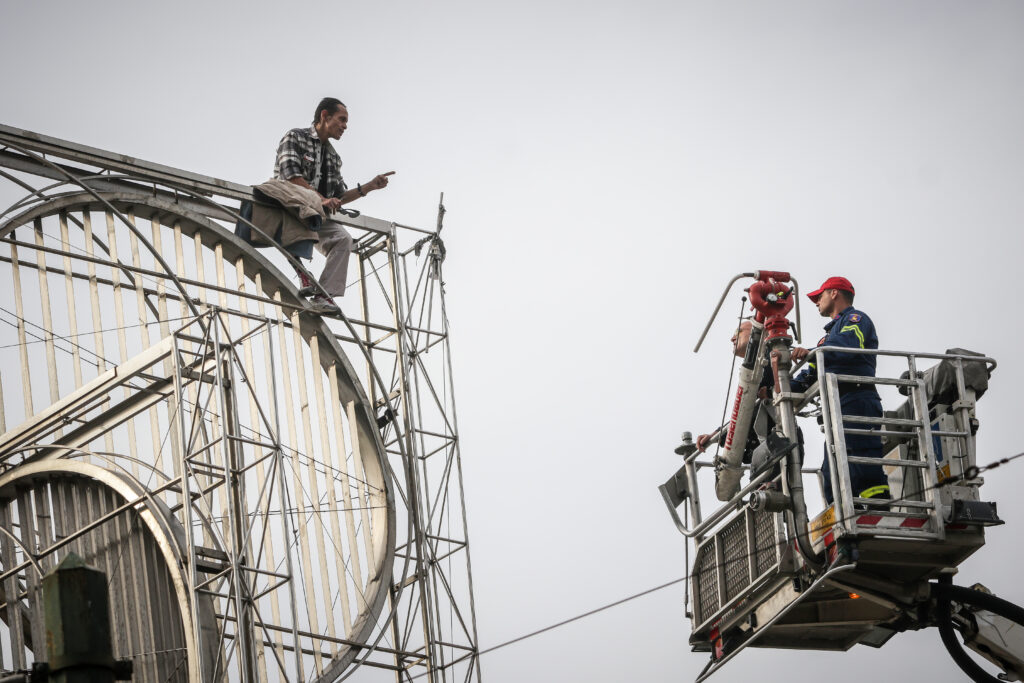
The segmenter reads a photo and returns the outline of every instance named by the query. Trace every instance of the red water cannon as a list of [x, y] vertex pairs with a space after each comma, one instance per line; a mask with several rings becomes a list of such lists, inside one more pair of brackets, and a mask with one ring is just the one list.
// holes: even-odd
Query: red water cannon
[[762, 322], [767, 333], [767, 339], [789, 337], [789, 322], [786, 317], [794, 305], [793, 288], [784, 284], [790, 282], [790, 273], [781, 271], [756, 271], [757, 282], [753, 283], [748, 290], [752, 308], [757, 311], [756, 318], [758, 322]]

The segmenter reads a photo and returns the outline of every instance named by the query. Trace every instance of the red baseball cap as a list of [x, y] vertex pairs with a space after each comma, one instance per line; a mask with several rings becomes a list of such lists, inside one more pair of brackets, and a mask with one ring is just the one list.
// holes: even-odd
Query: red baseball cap
[[816, 302], [817, 298], [826, 290], [831, 289], [846, 291], [855, 294], [854, 286], [845, 278], [837, 276], [830, 277], [816, 290], [807, 294], [807, 295], [812, 302]]

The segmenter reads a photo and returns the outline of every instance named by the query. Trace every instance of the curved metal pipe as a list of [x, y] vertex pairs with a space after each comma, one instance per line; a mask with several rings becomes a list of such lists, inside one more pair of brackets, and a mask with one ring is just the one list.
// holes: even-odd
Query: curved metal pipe
[[149, 241], [127, 218], [124, 214], [89, 186], [59, 166], [32, 151], [11, 143], [6, 143], [9, 147], [13, 148], [60, 173], [66, 177], [73, 183], [79, 186], [99, 201], [123, 222], [142, 244], [146, 246], [155, 260], [165, 271], [180, 293], [185, 303], [195, 316], [200, 316], [200, 312], [189, 296], [184, 287], [161, 254], [157, 252]]
[[699, 350], [713, 322], [721, 308], [733, 284], [744, 277], [756, 277], [756, 273], [752, 272], [744, 272], [733, 277], [727, 285], [703, 331], [694, 349], [695, 354]]

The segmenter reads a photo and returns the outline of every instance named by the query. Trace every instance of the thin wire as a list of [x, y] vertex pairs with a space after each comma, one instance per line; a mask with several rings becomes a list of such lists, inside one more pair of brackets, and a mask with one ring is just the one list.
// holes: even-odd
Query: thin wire
[[[80, 333], [72, 335], [60, 335], [47, 330], [54, 338], [66, 341], [76, 338], [91, 335], [156, 325], [166, 322], [178, 321], [188, 319], [185, 317], [174, 317], [155, 321], [129, 325], [103, 328]], [[0, 349], [12, 348], [31, 345], [47, 341], [46, 340], [37, 338], [36, 340], [23, 343], [17, 343], [4, 345], [0, 345]], [[20, 318], [15, 314], [11, 312], [0, 306], [0, 310], [29, 324], [44, 330], [42, 327], [23, 318]], [[91, 350], [73, 343], [73, 345], [84, 351], [95, 354]], [[10, 325], [10, 321], [3, 321]], [[62, 352], [67, 350], [61, 348]]]
[[[299, 507], [292, 507], [281, 510], [271, 510], [249, 513], [247, 516], [254, 519], [260, 517], [274, 515], [287, 514], [293, 516], [301, 513], [314, 515], [314, 511], [325, 512], [337, 512], [358, 511], [380, 509], [386, 509], [387, 506], [359, 506], [348, 508], [327, 508], [310, 505]], [[211, 521], [222, 521], [228, 517], [225, 515], [214, 515], [206, 518]]]
[[[0, 311], [6, 313], [19, 320], [27, 326], [35, 327], [51, 335], [55, 341], [56, 339], [65, 340], [60, 335], [56, 335], [51, 331], [47, 330], [41, 326], [0, 307]], [[107, 359], [101, 357], [92, 350], [82, 346], [73, 342], [69, 342], [72, 346], [105, 362], [110, 363]], [[26, 329], [25, 333], [36, 340], [32, 342], [25, 342], [24, 347], [30, 343], [46, 342], [47, 339], [30, 330]], [[72, 354], [72, 351], [54, 342], [54, 347], [64, 353]], [[100, 363], [82, 357], [82, 361], [98, 368]], [[13, 327], [17, 328], [16, 324], [8, 320], [2, 320], [2, 322]], [[19, 343], [2, 347], [7, 348], [15, 346], [23, 346]]]
[[689, 577], [685, 576], [629, 596], [543, 628], [480, 651], [477, 656], [482, 655], [560, 627], [608, 609], [624, 604], [633, 600], [685, 581]]

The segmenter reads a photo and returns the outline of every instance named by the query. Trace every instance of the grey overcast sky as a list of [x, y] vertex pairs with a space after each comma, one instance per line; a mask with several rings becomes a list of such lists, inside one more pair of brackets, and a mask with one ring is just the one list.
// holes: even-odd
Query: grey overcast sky
[[[700, 357], [690, 352], [724, 284], [735, 273], [761, 268], [792, 270], [806, 290], [835, 273], [851, 279], [886, 348], [940, 351], [957, 345], [988, 353], [1001, 363], [980, 406], [979, 463], [1024, 451], [1019, 430], [1022, 331], [1018, 298], [1024, 203], [1024, 3], [1016, 1], [883, 0], [455, 2], [88, 2], [0, 0], [0, 123], [240, 182], [258, 183], [271, 175], [276, 143], [286, 129], [306, 124], [319, 97], [335, 94], [350, 106], [350, 129], [337, 145], [350, 184], [395, 169], [391, 187], [361, 202], [364, 213], [415, 225], [432, 226], [439, 191], [446, 196], [446, 269], [481, 647], [485, 648], [684, 575], [683, 544], [655, 490], [680, 464], [671, 451], [683, 429], [706, 430], [718, 422], [726, 396], [731, 320], [719, 319]], [[489, 655], [481, 661], [486, 681], [691, 681], [706, 659], [688, 650], [681, 584]], [[844, 654], [748, 650], [713, 680], [764, 677], [791, 681], [963, 680], [933, 630], [899, 635], [879, 651], [859, 646]], [[996, 502], [1008, 525], [990, 530], [986, 549], [963, 565], [958, 583], [983, 582], [1002, 597], [1024, 604], [1021, 583], [1024, 459], [989, 474], [982, 496]], [[822, 321], [806, 301], [802, 306], [809, 344]]]

